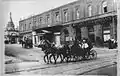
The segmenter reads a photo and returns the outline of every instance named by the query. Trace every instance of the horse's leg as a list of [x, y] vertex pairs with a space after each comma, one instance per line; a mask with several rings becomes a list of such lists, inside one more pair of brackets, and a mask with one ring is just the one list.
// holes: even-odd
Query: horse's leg
[[44, 62], [47, 63], [48, 63], [46, 59], [47, 55], [45, 53], [44, 58]]
[[[49, 58], [50, 62], [51, 63], [56, 63], [56, 58], [54, 54], [51, 54]], [[54, 59], [54, 62], [53, 61]]]
[[49, 65], [49, 54], [47, 54], [47, 62]]
[[51, 59], [52, 55], [52, 53], [49, 57], [50, 64], [51, 63], [52, 63]]
[[56, 62], [59, 56], [57, 56], [57, 59], [55, 55], [53, 55], [54, 61], [55, 61], [54, 64], [56, 64]]
[[64, 54], [62, 58], [62, 54], [60, 54], [60, 59], [61, 59], [60, 63], [62, 63], [64, 59]]

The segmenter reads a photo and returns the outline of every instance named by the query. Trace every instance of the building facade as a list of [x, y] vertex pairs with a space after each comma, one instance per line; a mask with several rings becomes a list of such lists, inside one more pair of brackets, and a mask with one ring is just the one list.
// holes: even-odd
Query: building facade
[[37, 44], [42, 39], [42, 35], [43, 36], [47, 37], [52, 43], [53, 41], [58, 45], [66, 42], [70, 43], [75, 40], [78, 39], [87, 38], [91, 40], [95, 45], [103, 45], [103, 41], [104, 42], [111, 38], [116, 39], [117, 37], [117, 31], [116, 33], [117, 25], [117, 17], [116, 12], [117, 14], [116, 7], [116, 3], [113, 1], [115, 0], [79, 0], [74, 2], [55, 8], [52, 9], [37, 15], [35, 15], [26, 19], [19, 21], [19, 27], [21, 32], [20, 34], [24, 36], [30, 36], [33, 40], [33, 44]]

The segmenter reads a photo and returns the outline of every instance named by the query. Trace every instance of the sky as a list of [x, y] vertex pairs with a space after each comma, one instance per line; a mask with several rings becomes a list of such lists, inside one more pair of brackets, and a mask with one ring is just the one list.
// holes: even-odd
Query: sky
[[10, 17], [9, 13], [11, 12], [12, 14], [12, 19], [15, 25], [15, 27], [19, 25], [20, 17], [21, 19], [29, 17], [30, 15], [39, 14], [48, 10], [58, 7], [71, 2], [75, 1], [77, 0], [6, 0], [2, 2], [3, 4], [3, 9], [4, 15], [3, 13], [4, 17], [4, 25], [6, 26], [9, 20], [10, 20], [9, 16]]

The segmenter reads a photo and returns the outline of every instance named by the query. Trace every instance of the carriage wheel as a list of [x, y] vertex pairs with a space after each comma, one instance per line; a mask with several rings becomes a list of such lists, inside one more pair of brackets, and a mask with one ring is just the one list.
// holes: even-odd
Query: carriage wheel
[[48, 57], [49, 59], [48, 55], [45, 55], [44, 58], [44, 62], [48, 64], [49, 64], [49, 60]]
[[96, 59], [97, 57], [97, 52], [95, 50], [91, 50], [90, 54], [92, 59]]
[[65, 58], [65, 62], [67, 62], [71, 61], [71, 57], [70, 56], [66, 56]]
[[55, 56], [57, 55], [50, 55], [49, 60], [50, 58], [50, 63], [52, 63], [56, 64], [57, 57]]
[[87, 51], [86, 58], [87, 60], [88, 58], [88, 60], [92, 58], [92, 57]]
[[59, 55], [55, 55], [56, 61], [57, 63], [57, 61], [61, 63], [63, 62], [63, 55], [61, 54]]
[[64, 62], [64, 55], [61, 54], [60, 57], [61, 60], [60, 63]]
[[75, 54], [73, 57], [73, 62], [75, 62], [79, 59], [78, 58]]
[[82, 56], [79, 56], [79, 61], [80, 61], [84, 58]]
[[79, 56], [75, 56], [75, 61], [79, 61]]

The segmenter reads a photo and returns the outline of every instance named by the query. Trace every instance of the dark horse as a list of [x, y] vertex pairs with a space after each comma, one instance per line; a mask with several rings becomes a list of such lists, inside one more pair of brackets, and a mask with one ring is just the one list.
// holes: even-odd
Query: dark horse
[[33, 48], [33, 44], [31, 39], [26, 39], [28, 40], [23, 40], [25, 41], [21, 40], [22, 46], [24, 48]]
[[49, 63], [55, 63], [55, 65], [58, 58], [60, 55], [59, 49], [57, 49], [57, 48], [53, 46], [54, 45], [46, 40], [43, 40], [43, 44], [41, 44], [37, 47], [41, 47], [43, 52], [44, 52], [45, 56], [44, 54], [44, 62]]
[[21, 40], [22, 47], [25, 47], [26, 43], [25, 45], [25, 41]]
[[42, 48], [42, 52], [43, 51], [45, 55], [44, 56], [44, 62], [48, 64], [50, 60], [49, 59], [49, 55], [51, 55], [51, 52], [52, 54], [50, 47], [49, 49], [50, 45], [50, 43], [49, 45], [45, 39], [44, 41], [43, 39], [42, 44], [38, 45], [38, 48]]

